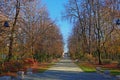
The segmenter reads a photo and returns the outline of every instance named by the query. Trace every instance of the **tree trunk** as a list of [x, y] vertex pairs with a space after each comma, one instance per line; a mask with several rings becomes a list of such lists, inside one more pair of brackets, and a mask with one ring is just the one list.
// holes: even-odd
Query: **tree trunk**
[[14, 36], [13, 36], [15, 29], [16, 24], [19, 13], [20, 9], [20, 2], [17, 0], [15, 1], [17, 1], [16, 6], [16, 13], [14, 22], [12, 27], [10, 39], [9, 48], [7, 61], [9, 62], [13, 55], [13, 46]]
[[98, 64], [101, 65], [102, 63], [101, 58], [101, 54], [99, 49], [97, 49], [98, 55]]

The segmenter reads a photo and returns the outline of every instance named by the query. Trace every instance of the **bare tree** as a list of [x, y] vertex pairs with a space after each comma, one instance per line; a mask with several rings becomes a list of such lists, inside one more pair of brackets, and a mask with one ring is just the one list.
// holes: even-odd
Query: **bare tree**
[[[75, 54], [80, 55], [79, 53], [82, 51], [82, 53], [88, 53], [97, 58], [99, 64], [102, 64], [102, 62], [101, 58], [105, 58], [102, 56], [109, 53], [114, 53], [111, 51], [112, 52], [107, 52], [108, 46], [110, 49], [110, 45], [109, 47], [108, 43], [112, 45], [113, 37], [115, 36], [111, 35], [117, 31], [115, 31], [116, 27], [118, 29], [113, 21], [114, 21], [114, 19], [118, 17], [119, 10], [118, 7], [119, 1], [117, 0], [118, 1], [110, 0], [112, 1], [102, 0], [86, 0], [82, 1], [76, 0], [73, 1], [69, 0], [65, 7], [65, 18], [72, 20], [74, 23], [73, 33], [70, 37], [69, 44], [69, 49], [73, 56], [74, 52], [72, 51], [76, 51]], [[73, 45], [77, 48], [72, 47]], [[116, 51], [115, 49], [114, 51]]]

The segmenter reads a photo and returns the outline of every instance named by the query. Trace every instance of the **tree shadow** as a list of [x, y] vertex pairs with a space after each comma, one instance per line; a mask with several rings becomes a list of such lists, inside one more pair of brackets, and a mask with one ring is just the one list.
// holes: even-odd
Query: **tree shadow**
[[[75, 71], [63, 71], [53, 70], [49, 70], [43, 73], [40, 73], [34, 74], [28, 77], [30, 78], [27, 80], [30, 80], [30, 79], [33, 80], [118, 80], [113, 76], [109, 77], [105, 77], [104, 75], [96, 73], [97, 72], [90, 73]], [[24, 79], [26, 80], [28, 79]]]

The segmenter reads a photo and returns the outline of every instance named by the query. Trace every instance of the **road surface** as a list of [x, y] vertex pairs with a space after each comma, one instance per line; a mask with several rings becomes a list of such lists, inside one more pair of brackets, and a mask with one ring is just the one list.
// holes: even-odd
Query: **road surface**
[[33, 74], [29, 76], [25, 76], [25, 79], [23, 80], [117, 80], [113, 77], [109, 77], [111, 78], [104, 77], [103, 75], [96, 73], [86, 73], [81, 70], [77, 65], [72, 62], [73, 61], [68, 58], [64, 58], [62, 59], [52, 67], [48, 70], [43, 73], [41, 73]]

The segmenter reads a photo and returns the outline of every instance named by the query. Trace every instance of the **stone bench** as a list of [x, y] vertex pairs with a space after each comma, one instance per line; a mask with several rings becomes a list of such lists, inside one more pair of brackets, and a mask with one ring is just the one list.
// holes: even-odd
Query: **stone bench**
[[102, 68], [100, 67], [96, 67], [96, 72], [98, 73], [102, 73]]
[[111, 78], [111, 75], [110, 70], [104, 70], [103, 74], [105, 76], [103, 77], [110, 78]]
[[18, 71], [17, 74], [17, 80], [23, 80], [24, 78], [24, 71]]
[[28, 75], [32, 75], [33, 74], [32, 70], [33, 72], [32, 68], [28, 68], [26, 74]]
[[102, 68], [100, 67], [96, 67], [96, 72], [103, 75], [105, 78], [110, 78], [111, 76], [110, 70], [102, 70]]
[[117, 80], [120, 80], [120, 75], [116, 75]]

